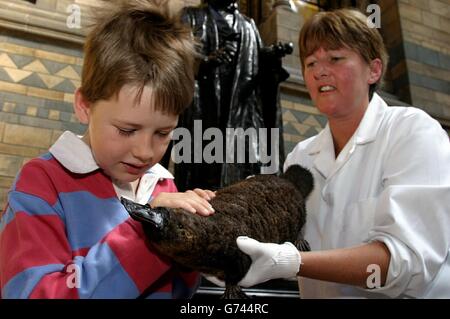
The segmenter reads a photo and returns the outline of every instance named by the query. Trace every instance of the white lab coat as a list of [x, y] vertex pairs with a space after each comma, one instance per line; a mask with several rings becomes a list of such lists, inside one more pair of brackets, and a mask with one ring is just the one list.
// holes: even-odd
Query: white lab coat
[[357, 130], [336, 159], [330, 130], [328, 124], [321, 133], [298, 144], [287, 157], [284, 168], [294, 164], [299, 164], [312, 170], [316, 186], [307, 201], [307, 221], [304, 229], [305, 237], [309, 242], [312, 250], [322, 250], [349, 247], [377, 240], [385, 243], [392, 254], [385, 287], [368, 290], [347, 285], [300, 278], [301, 295], [306, 298], [362, 297], [367, 298], [402, 297], [450, 298], [450, 148], [449, 137], [437, 122], [421, 110], [411, 107], [388, 107], [381, 97], [375, 94]]

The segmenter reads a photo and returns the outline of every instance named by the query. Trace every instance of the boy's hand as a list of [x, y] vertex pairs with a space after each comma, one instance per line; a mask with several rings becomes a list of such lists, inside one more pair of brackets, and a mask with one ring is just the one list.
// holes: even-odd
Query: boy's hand
[[176, 193], [168, 193], [162, 192], [157, 195], [150, 203], [151, 208], [157, 207], [180, 208], [184, 209], [192, 213], [196, 213], [203, 216], [208, 216], [214, 213], [214, 209], [213, 208], [208, 201], [214, 197], [215, 197], [215, 193], [209, 190], [204, 190], [196, 188], [196, 189], [187, 191], [183, 193], [180, 192]]
[[215, 192], [209, 190], [205, 190], [197, 188], [192, 191], [193, 190], [189, 190], [186, 192], [194, 192], [201, 197], [208, 201], [215, 197]]

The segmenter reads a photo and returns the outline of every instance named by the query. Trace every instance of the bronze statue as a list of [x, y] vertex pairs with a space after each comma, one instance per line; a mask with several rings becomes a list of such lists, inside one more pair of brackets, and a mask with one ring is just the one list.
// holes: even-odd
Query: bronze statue
[[[175, 165], [175, 180], [180, 191], [197, 187], [211, 189], [218, 189], [243, 179], [250, 175], [260, 174], [263, 164], [268, 164], [261, 160], [261, 140], [259, 134], [259, 128], [269, 127], [268, 145], [270, 142], [270, 128], [281, 128], [281, 112], [278, 101], [278, 84], [290, 75], [281, 67], [281, 57], [292, 52], [292, 45], [274, 45], [264, 48], [257, 28], [253, 20], [241, 14], [235, 0], [205, 0], [203, 4], [197, 7], [187, 7], [183, 9], [183, 18], [192, 28], [194, 36], [200, 40], [201, 46], [197, 73], [194, 100], [191, 107], [181, 116], [179, 126], [194, 132], [194, 120], [201, 120], [202, 130], [217, 128], [223, 133], [223, 137], [234, 143], [239, 137], [227, 135], [227, 128], [241, 128], [245, 131], [250, 128], [254, 128], [258, 135], [257, 139], [248, 138], [245, 147], [245, 163], [238, 163], [239, 159], [228, 151], [224, 141], [222, 151], [224, 160], [217, 163], [195, 163], [194, 154], [191, 161], [183, 162]], [[280, 150], [277, 154], [277, 168], [281, 166], [284, 155], [282, 151], [282, 143], [279, 143]], [[275, 153], [275, 146], [265, 151]], [[193, 146], [193, 153], [201, 151]], [[282, 134], [280, 131], [279, 136], [281, 141]]]

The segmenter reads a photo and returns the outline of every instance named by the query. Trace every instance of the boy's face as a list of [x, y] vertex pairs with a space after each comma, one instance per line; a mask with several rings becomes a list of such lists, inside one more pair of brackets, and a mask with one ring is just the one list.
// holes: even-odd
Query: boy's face
[[329, 118], [345, 118], [355, 113], [359, 113], [364, 112], [369, 102], [368, 97], [369, 85], [376, 82], [381, 75], [379, 67], [381, 62], [378, 58], [370, 64], [366, 63], [360, 55], [354, 51], [346, 48], [342, 48], [335, 50], [327, 50], [321, 47], [312, 54], [305, 58], [304, 69], [304, 76], [307, 88], [316, 107]]
[[86, 108], [88, 130], [83, 139], [91, 148], [94, 158], [101, 169], [114, 180], [122, 182], [132, 182], [139, 178], [151, 167], [161, 160], [170, 142], [173, 129], [177, 126], [178, 115], [166, 114], [154, 110], [153, 103], [153, 97], [151, 88], [145, 87], [140, 100], [135, 104], [136, 88], [126, 85], [119, 92], [116, 99], [115, 95], [107, 100], [101, 100]]

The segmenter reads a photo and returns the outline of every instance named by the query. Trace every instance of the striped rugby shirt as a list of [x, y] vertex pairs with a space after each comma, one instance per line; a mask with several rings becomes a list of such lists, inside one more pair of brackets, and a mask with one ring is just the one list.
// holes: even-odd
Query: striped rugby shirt
[[167, 258], [158, 254], [146, 240], [140, 223], [132, 220], [117, 197], [126, 196], [144, 204], [160, 192], [177, 192], [172, 175], [157, 163], [142, 177], [136, 196], [131, 189], [131, 185], [117, 185], [99, 169], [92, 156], [90, 148], [73, 133], [65, 132], [50, 149], [49, 153], [27, 162], [19, 173], [8, 195], [8, 201], [1, 218], [0, 229], [0, 285], [2, 298], [135, 298], [143, 295], [147, 298], [190, 298], [198, 286], [200, 276], [195, 272], [186, 272], [176, 269]]

